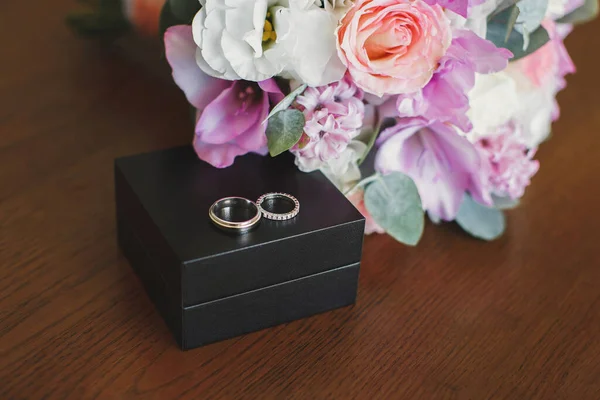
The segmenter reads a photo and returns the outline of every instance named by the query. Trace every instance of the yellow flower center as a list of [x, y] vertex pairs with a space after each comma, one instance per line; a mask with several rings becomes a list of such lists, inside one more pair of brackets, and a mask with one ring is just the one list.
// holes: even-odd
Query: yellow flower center
[[272, 41], [276, 41], [277, 37], [275, 30], [273, 29], [273, 25], [270, 19], [271, 19], [271, 13], [267, 12], [264, 26], [263, 30], [262, 41], [264, 43]]

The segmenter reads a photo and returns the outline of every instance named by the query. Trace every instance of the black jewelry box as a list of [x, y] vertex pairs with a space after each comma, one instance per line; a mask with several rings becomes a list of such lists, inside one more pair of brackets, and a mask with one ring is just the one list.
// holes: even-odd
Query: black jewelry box
[[[143, 283], [148, 294], [167, 323], [182, 349], [188, 349], [355, 303], [364, 229], [364, 218], [324, 175], [318, 172], [308, 174], [296, 170], [292, 157], [285, 155], [274, 158], [249, 155], [237, 158], [233, 166], [225, 169], [217, 169], [199, 160], [190, 145], [115, 160], [115, 187], [119, 246]], [[218, 199], [229, 196], [239, 196], [254, 200], [266, 192], [287, 192], [300, 201], [300, 214], [289, 221], [271, 221], [263, 218], [258, 228], [243, 235], [235, 235], [218, 230], [208, 219], [208, 208]]]

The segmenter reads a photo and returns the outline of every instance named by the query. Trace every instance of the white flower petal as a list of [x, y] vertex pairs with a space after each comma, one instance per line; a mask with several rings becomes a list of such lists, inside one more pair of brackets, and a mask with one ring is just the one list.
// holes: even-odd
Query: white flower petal
[[340, 155], [338, 158], [329, 160], [327, 164], [322, 166], [321, 170], [326, 177], [335, 184], [338, 189], [345, 191], [349, 189], [356, 182], [360, 180], [361, 174], [357, 161], [363, 156], [367, 149], [367, 145], [359, 140], [353, 140]]
[[194, 41], [199, 48], [202, 44], [203, 33], [205, 28], [204, 24], [206, 19], [206, 9], [202, 8], [194, 17], [192, 23], [192, 32]]
[[[238, 3], [225, 10], [224, 21], [225, 29], [237, 40], [243, 40], [245, 35], [250, 32], [259, 31], [261, 40], [267, 8], [266, 0], [245, 0], [236, 2]], [[262, 22], [259, 22], [257, 28], [256, 19], [262, 11]]]
[[[336, 38], [333, 33], [338, 22], [333, 15], [321, 8], [314, 8], [309, 10], [290, 9], [288, 13], [280, 13], [276, 14], [278, 25], [289, 28], [279, 42], [285, 48], [290, 60], [286, 69], [289, 73], [310, 86], [321, 86], [342, 79], [346, 69], [338, 56], [336, 46]], [[310, 35], [305, 34], [310, 31]]]
[[276, 74], [266, 74], [262, 73], [256, 68], [254, 55], [251, 47], [245, 42], [237, 40], [227, 31], [223, 31], [221, 42], [221, 48], [223, 49], [226, 60], [228, 61], [231, 68], [243, 79], [251, 81], [261, 81], [271, 77]]
[[266, 0], [257, 0], [253, 10], [253, 17], [252, 22], [254, 28], [246, 32], [242, 35], [242, 39], [252, 47], [255, 53], [255, 57], [261, 57], [263, 53], [262, 33], [263, 33], [268, 5]]
[[224, 11], [218, 8], [212, 8], [212, 12], [207, 6], [207, 10], [202, 9], [194, 18], [192, 25], [194, 40], [201, 50], [201, 56], [197, 56], [197, 61], [200, 68], [206, 73], [212, 76], [230, 80], [236, 80], [241, 78], [229, 64], [225, 58], [223, 51], [220, 45], [220, 39], [224, 31], [223, 19], [224, 17]]
[[[502, 72], [488, 75], [477, 74], [474, 87], [469, 94], [470, 108], [468, 115], [473, 124], [473, 131], [471, 135], [473, 140], [478, 139], [478, 136], [483, 135], [506, 123], [517, 113], [520, 106], [520, 102], [515, 81], [505, 73]], [[491, 108], [490, 104], [495, 104]]]
[[[197, 66], [206, 74], [211, 76], [217, 78], [223, 79], [224, 77], [223, 73], [215, 70], [206, 62], [202, 54], [202, 50], [200, 48], [196, 48], [195, 58]], [[231, 80], [240, 79], [238, 78], [234, 78]]]

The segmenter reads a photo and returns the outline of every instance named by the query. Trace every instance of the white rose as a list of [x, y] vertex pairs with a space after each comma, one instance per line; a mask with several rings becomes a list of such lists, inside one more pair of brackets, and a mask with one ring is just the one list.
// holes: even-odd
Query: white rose
[[194, 40], [198, 47], [196, 60], [199, 66], [204, 72], [214, 77], [231, 80], [243, 79], [253, 81], [261, 81], [269, 78], [281, 72], [285, 65], [282, 58], [281, 50], [274, 39], [270, 37], [263, 42], [263, 33], [272, 26], [272, 22], [267, 20], [267, 9], [276, 4], [277, 0], [201, 0], [202, 7], [193, 20], [192, 25]]
[[519, 133], [525, 144], [531, 148], [536, 147], [547, 138], [550, 133], [553, 113], [555, 109], [555, 85], [547, 85], [540, 87], [534, 86], [521, 72], [509, 65], [506, 70], [495, 74], [483, 75], [477, 74], [475, 86], [469, 93], [470, 109], [467, 114], [473, 124], [473, 130], [468, 134], [469, 140], [474, 141], [483, 136], [493, 135], [500, 127], [510, 122], [515, 123], [520, 126]]
[[281, 74], [299, 79], [311, 86], [319, 86], [342, 79], [345, 69], [337, 55], [334, 31], [337, 24], [337, 18], [334, 13], [317, 6], [313, 0], [200, 0], [203, 6], [192, 22], [194, 41], [198, 46], [197, 63], [205, 73], [221, 79], [259, 81]]
[[530, 79], [525, 76], [515, 64], [510, 64], [504, 72], [516, 82], [518, 96], [519, 98], [519, 107], [515, 114], [515, 118], [522, 126], [522, 137], [526, 145], [531, 148], [539, 146], [550, 134], [551, 130], [552, 118], [556, 108], [556, 94], [558, 90], [558, 83], [557, 79], [551, 79], [547, 84], [540, 86], [534, 85]]
[[537, 147], [548, 138], [551, 132], [551, 125], [556, 107], [555, 100], [555, 95], [553, 91], [550, 92], [540, 89], [527, 93], [523, 93], [521, 99], [524, 104], [529, 104], [530, 106], [521, 110], [520, 114], [517, 118], [522, 122], [525, 128], [522, 135], [524, 142], [528, 147], [533, 148]]
[[470, 108], [467, 114], [473, 125], [473, 129], [469, 136], [476, 141], [480, 136], [486, 136], [515, 117], [520, 106], [519, 102], [520, 100], [517, 91], [516, 82], [504, 72], [490, 74], [476, 74], [475, 85], [468, 95], [469, 99]]
[[337, 81], [343, 78], [346, 68], [339, 58], [336, 48], [336, 38], [334, 33], [338, 23], [338, 17], [335, 12], [318, 7], [313, 1], [299, 0], [290, 0], [289, 7], [277, 6], [272, 8], [274, 15], [274, 21], [277, 32], [277, 44], [283, 47], [286, 55], [286, 66], [284, 70], [288, 76], [314, 87], [321, 86]]
[[352, 6], [353, 4], [353, 0], [318, 0], [314, 1], [319, 5], [323, 5], [326, 10], [334, 13], [338, 19], [341, 19]]

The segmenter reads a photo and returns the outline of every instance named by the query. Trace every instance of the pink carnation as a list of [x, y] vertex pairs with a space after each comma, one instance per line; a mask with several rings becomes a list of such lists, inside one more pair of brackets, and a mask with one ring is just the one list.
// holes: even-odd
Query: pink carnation
[[483, 170], [484, 180], [487, 184], [490, 191], [499, 197], [509, 197], [514, 200], [523, 196], [525, 189], [530, 183], [530, 179], [539, 170], [539, 162], [533, 159], [536, 149], [529, 150], [519, 139], [520, 136], [511, 123], [500, 129], [495, 135], [481, 138], [474, 144], [486, 162]]
[[362, 127], [365, 113], [365, 107], [362, 100], [363, 92], [355, 86], [350, 79], [346, 78], [337, 82], [316, 88], [310, 87], [305, 90], [303, 94], [297, 97], [296, 101], [302, 108], [306, 121], [303, 135], [299, 143], [291, 150], [297, 157], [297, 164], [303, 171], [311, 171], [319, 168], [328, 161], [338, 157], [346, 148], [352, 139], [358, 135]]
[[423, 88], [431, 78], [441, 59], [450, 45], [452, 38], [449, 19], [445, 15], [441, 6], [437, 4], [431, 5], [422, 0], [357, 0], [342, 20], [337, 32], [338, 46], [338, 53], [356, 84], [364, 90], [377, 95], [411, 93]]
[[555, 22], [547, 18], [543, 23], [544, 28], [548, 31], [551, 40], [535, 52], [515, 62], [515, 67], [520, 68], [523, 73], [528, 77], [535, 86], [539, 87], [554, 84], [557, 80], [557, 91], [567, 86], [563, 76], [575, 72], [575, 65], [568, 54], [563, 42], [563, 38], [571, 31], [572, 27], [568, 25], [557, 26]]

